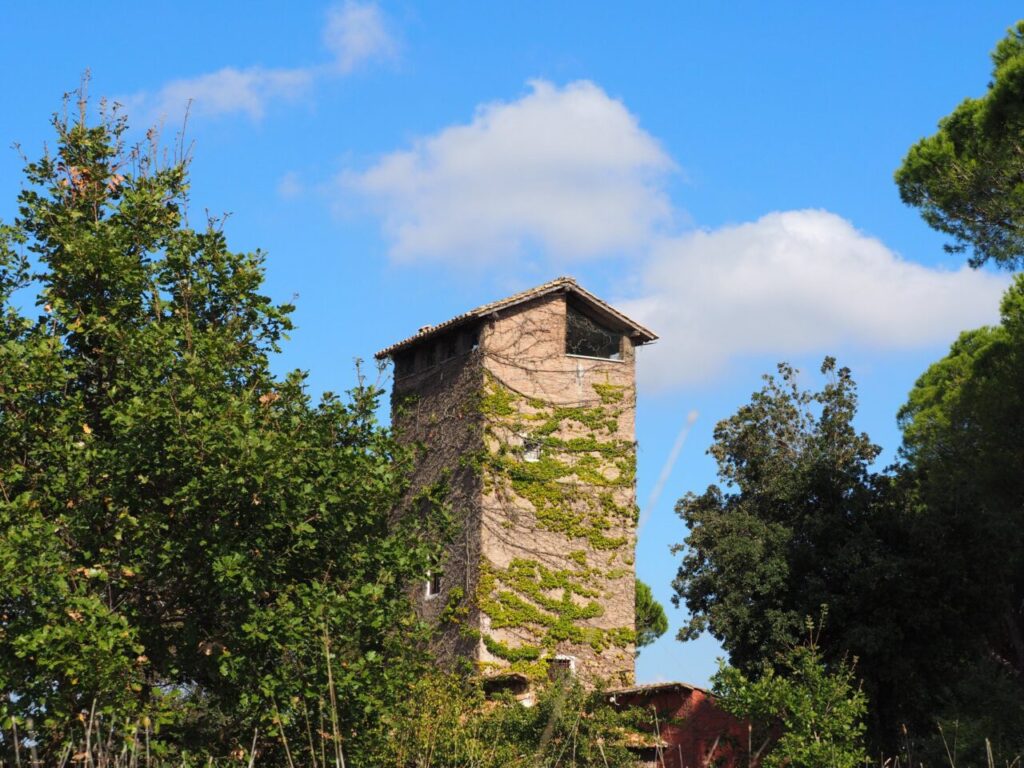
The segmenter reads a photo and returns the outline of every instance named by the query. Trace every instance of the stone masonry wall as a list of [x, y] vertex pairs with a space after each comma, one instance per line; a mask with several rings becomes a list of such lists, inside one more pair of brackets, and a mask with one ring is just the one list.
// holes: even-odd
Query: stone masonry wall
[[[419, 372], [396, 378], [392, 393], [392, 421], [396, 434], [401, 441], [418, 445], [421, 451], [404, 514], [416, 514], [412, 499], [420, 489], [443, 480], [449, 485], [448, 499], [458, 528], [441, 564], [440, 593], [427, 597], [425, 584], [418, 585], [412, 597], [420, 616], [438, 628], [434, 635], [433, 650], [441, 664], [449, 664], [458, 658], [475, 658], [477, 654], [479, 617], [471, 597], [477, 589], [480, 558], [480, 508], [481, 484], [479, 472], [469, 459], [482, 451], [482, 433], [478, 402], [483, 380], [482, 357], [479, 349], [471, 350], [461, 343], [458, 353], [446, 360], [418, 361]], [[433, 345], [415, 351], [420, 356], [438, 354]]]
[[517, 306], [491, 319], [481, 334], [483, 393], [480, 408], [483, 417], [482, 492], [480, 523], [481, 566], [476, 598], [481, 611], [479, 657], [486, 669], [522, 672], [533, 678], [547, 673], [549, 659], [559, 655], [573, 657], [580, 677], [590, 682], [600, 678], [623, 684], [632, 683], [634, 663], [634, 559], [636, 516], [635, 487], [635, 388], [633, 344], [624, 336], [620, 361], [565, 355], [566, 293], [557, 293]]

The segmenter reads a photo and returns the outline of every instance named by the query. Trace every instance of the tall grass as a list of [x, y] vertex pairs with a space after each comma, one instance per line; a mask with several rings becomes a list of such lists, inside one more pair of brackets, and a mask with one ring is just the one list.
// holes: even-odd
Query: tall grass
[[[658, 750], [653, 763], [631, 762], [614, 743], [625, 721], [610, 719], [598, 730], [591, 725], [605, 716], [589, 708], [593, 700], [576, 688], [554, 687], [549, 698], [531, 712], [512, 702], [484, 702], [478, 688], [473, 695], [454, 675], [422, 680], [402, 711], [381, 730], [381, 747], [373, 756], [365, 755], [357, 762], [345, 754], [333, 670], [329, 669], [327, 694], [313, 705], [317, 723], [306, 717], [305, 738], [301, 744], [291, 744], [281, 728], [276, 735], [280, 749], [271, 750], [257, 729], [227, 756], [190, 753], [190, 745], [159, 742], [149, 718], [109, 718], [98, 712], [95, 704], [70, 725], [61, 747], [46, 752], [57, 757], [39, 758], [39, 735], [28, 720], [21, 727], [12, 719], [0, 727], [0, 768], [216, 768], [220, 766], [259, 768], [282, 766], [289, 768], [549, 768], [621, 768], [630, 764], [652, 768], [676, 766], [670, 747]], [[900, 755], [876, 758], [869, 768], [1024, 768], [1024, 756], [997, 757], [988, 738], [973, 757], [965, 757], [956, 731], [949, 734], [938, 728], [942, 758], [922, 759], [915, 754], [914, 741], [905, 733]], [[764, 757], [752, 761], [742, 758], [729, 768], [762, 768]], [[704, 765], [683, 768], [707, 768], [717, 764], [710, 753]], [[657, 736], [657, 722], [647, 721]]]

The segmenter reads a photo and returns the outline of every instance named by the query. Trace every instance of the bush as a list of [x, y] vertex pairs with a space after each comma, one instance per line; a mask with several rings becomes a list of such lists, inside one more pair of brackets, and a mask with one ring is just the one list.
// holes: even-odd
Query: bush
[[864, 743], [864, 719], [867, 709], [867, 697], [855, 686], [852, 666], [844, 663], [832, 672], [827, 669], [816, 646], [811, 644], [793, 647], [779, 662], [778, 668], [767, 666], [759, 677], [752, 679], [739, 670], [723, 664], [712, 680], [719, 706], [734, 716], [748, 720], [752, 729], [750, 765], [762, 765], [766, 768], [853, 768], [864, 764], [867, 759]]

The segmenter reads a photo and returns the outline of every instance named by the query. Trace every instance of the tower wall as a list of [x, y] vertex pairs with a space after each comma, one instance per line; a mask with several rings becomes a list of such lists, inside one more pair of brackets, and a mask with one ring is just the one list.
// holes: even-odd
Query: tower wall
[[634, 676], [635, 580], [634, 556], [637, 514], [635, 499], [635, 349], [625, 331], [615, 360], [566, 354], [568, 295], [565, 291], [538, 296], [402, 348], [392, 398], [393, 425], [400, 440], [421, 446], [406, 513], [415, 513], [412, 495], [445, 478], [458, 529], [444, 557], [438, 595], [429, 595], [425, 584], [413, 594], [420, 615], [434, 626], [434, 650], [442, 664], [461, 657], [476, 662], [485, 676], [519, 672], [532, 679], [547, 677], [554, 665], [571, 665], [584, 681], [631, 685]]
[[480, 658], [486, 668], [519, 670], [536, 677], [555, 656], [569, 657], [584, 680], [606, 679], [625, 684], [633, 682], [635, 605], [635, 398], [634, 349], [628, 337], [622, 336], [621, 360], [586, 358], [565, 354], [567, 296], [561, 292], [518, 306], [495, 317], [481, 335], [484, 397], [482, 403], [484, 447], [480, 533], [482, 562], [477, 600], [482, 612]]
[[[419, 615], [436, 628], [433, 637], [433, 651], [440, 662], [448, 664], [459, 658], [475, 659], [477, 655], [479, 616], [472, 598], [477, 589], [480, 560], [480, 506], [482, 487], [480, 472], [466, 458], [479, 454], [483, 446], [478, 402], [483, 382], [482, 354], [479, 349], [467, 349], [466, 334], [460, 334], [458, 354], [430, 365], [420, 364], [423, 370], [396, 379], [392, 393], [392, 425], [399, 440], [417, 447], [416, 465], [403, 514], [416, 514], [415, 496], [425, 488], [443, 481], [448, 489], [447, 496], [455, 522], [454, 536], [438, 566], [441, 575], [438, 594], [428, 595], [428, 584], [416, 585], [413, 597]], [[437, 355], [436, 345], [415, 350], [416, 355]]]

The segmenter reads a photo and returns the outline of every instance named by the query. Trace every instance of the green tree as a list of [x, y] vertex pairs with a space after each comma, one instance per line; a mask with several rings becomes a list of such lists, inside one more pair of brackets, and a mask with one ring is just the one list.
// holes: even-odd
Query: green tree
[[980, 98], [968, 98], [940, 122], [937, 133], [918, 142], [910, 149], [895, 176], [903, 202], [920, 209], [922, 216], [930, 226], [951, 236], [954, 242], [946, 248], [957, 253], [972, 248], [971, 264], [976, 267], [989, 260], [1011, 269], [1024, 265], [1024, 20], [1013, 26], [993, 51], [993, 74], [986, 94]]
[[814, 615], [827, 603], [838, 625], [855, 576], [873, 556], [873, 533], [868, 525], [876, 496], [870, 466], [881, 450], [851, 425], [857, 402], [855, 386], [849, 371], [828, 358], [821, 367], [828, 380], [820, 393], [800, 390], [796, 370], [785, 364], [779, 366], [780, 378], [765, 376], [766, 386], [733, 416], [717, 424], [711, 449], [727, 491], [712, 484], [702, 495], [687, 494], [676, 506], [689, 531], [685, 543], [673, 549], [685, 554], [674, 584], [673, 602], [687, 606], [691, 617], [678, 633], [681, 640], [693, 639], [706, 629], [719, 639], [735, 665], [748, 671], [798, 641], [806, 615]]
[[843, 661], [832, 672], [828, 668], [814, 642], [794, 647], [785, 652], [774, 666], [767, 665], [758, 677], [751, 677], [740, 670], [723, 664], [712, 680], [717, 704], [731, 714], [749, 722], [751, 729], [749, 764], [771, 768], [786, 766], [793, 768], [854, 768], [868, 762], [864, 742], [867, 699], [856, 683], [853, 668]]
[[800, 640], [806, 618], [827, 609], [830, 623], [821, 638], [820, 652], [830, 665], [855, 655], [871, 703], [871, 738], [879, 747], [894, 748], [902, 722], [931, 732], [936, 701], [972, 641], [972, 628], [955, 620], [957, 608], [936, 607], [937, 588], [948, 578], [916, 519], [919, 511], [913, 479], [904, 473], [879, 473], [871, 469], [880, 449], [852, 426], [857, 406], [856, 386], [849, 371], [828, 358], [821, 367], [827, 381], [819, 391], [807, 391], [798, 386], [797, 371], [784, 363], [735, 415], [717, 424], [711, 449], [726, 489], [713, 485], [702, 494], [689, 493], [676, 506], [689, 531], [684, 543], [674, 548], [684, 556], [674, 583], [673, 602], [687, 606], [691, 616], [678, 635], [681, 640], [693, 639], [706, 629], [721, 642], [732, 664], [747, 675], [758, 674], [766, 660], [774, 660]]
[[652, 644], [668, 630], [668, 621], [663, 606], [655, 599], [649, 586], [636, 578], [635, 603], [636, 646], [638, 650], [643, 647]]
[[[970, 628], [953, 660], [965, 668], [964, 682], [986, 679], [988, 690], [1016, 688], [1018, 706], [985, 712], [985, 707], [967, 707], [989, 722], [988, 738], [1024, 731], [1024, 625], [1024, 385], [1024, 278], [1020, 275], [1002, 298], [1000, 325], [964, 332], [943, 359], [935, 363], [918, 379], [898, 417], [904, 434], [902, 453], [920, 505], [913, 525], [916, 540], [927, 542], [928, 556], [942, 567], [928, 569], [932, 589], [943, 597], [933, 608], [935, 630], [955, 633], [958, 626]], [[985, 700], [978, 692], [954, 690], [948, 708], [954, 717], [965, 714], [966, 699]], [[1024, 741], [1017, 737], [1015, 749], [1024, 749]]]
[[[417, 627], [406, 598], [409, 581], [421, 578], [437, 552], [445, 517], [435, 504], [423, 505], [426, 514], [394, 520], [410, 459], [374, 421], [377, 391], [360, 383], [346, 400], [329, 394], [313, 404], [300, 371], [277, 378], [270, 363], [290, 325], [290, 309], [261, 294], [264, 254], [229, 251], [220, 222], [196, 231], [186, 224], [187, 158], [179, 152], [168, 161], [153, 143], [124, 148], [125, 121], [110, 113], [91, 125], [84, 100], [76, 117], [55, 117], [56, 151], [28, 164], [16, 221], [0, 229], [0, 692], [0, 721], [34, 722], [33, 734], [45, 755], [56, 756], [80, 711], [163, 724], [165, 739], [214, 756], [248, 745], [256, 728], [265, 753], [317, 731], [332, 732], [329, 698], [337, 702], [338, 730], [352, 750], [409, 681]], [[18, 308], [34, 294], [38, 311], [33, 318]]]

